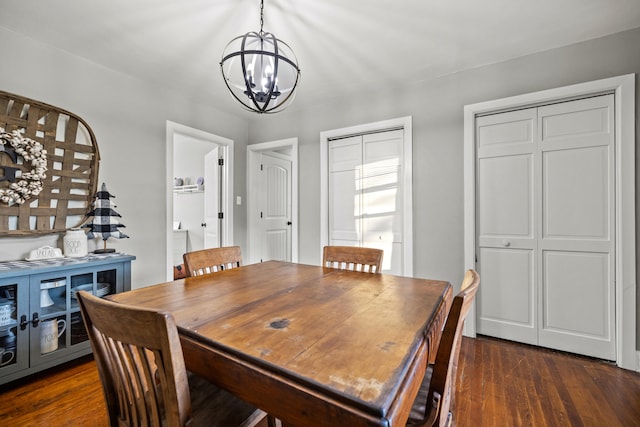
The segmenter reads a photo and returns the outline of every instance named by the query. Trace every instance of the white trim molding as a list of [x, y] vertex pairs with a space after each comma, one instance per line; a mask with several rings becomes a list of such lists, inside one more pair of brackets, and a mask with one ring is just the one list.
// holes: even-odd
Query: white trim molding
[[413, 159], [412, 150], [412, 116], [398, 118], [320, 132], [320, 162], [321, 184], [321, 204], [320, 221], [321, 227], [320, 234], [321, 248], [328, 244], [328, 235], [329, 231], [328, 220], [328, 141], [333, 138], [403, 128], [403, 168], [404, 172], [403, 179], [404, 196], [403, 217], [403, 246], [404, 250], [403, 259], [403, 274], [410, 277], [414, 276], [413, 265], [413, 185], [412, 163]]
[[[476, 244], [476, 224], [475, 220], [476, 204], [475, 118], [479, 115], [522, 108], [607, 93], [615, 93], [615, 152], [616, 174], [615, 178], [616, 220], [615, 240], [616, 244], [615, 276], [616, 322], [616, 362], [619, 367], [632, 370], [640, 370], [640, 363], [636, 348], [636, 294], [637, 290], [636, 279], [635, 153], [635, 74], [620, 76], [470, 105], [464, 106], [464, 228], [464, 256], [465, 268], [475, 268]], [[476, 327], [475, 308], [467, 319], [465, 334], [475, 337]]]

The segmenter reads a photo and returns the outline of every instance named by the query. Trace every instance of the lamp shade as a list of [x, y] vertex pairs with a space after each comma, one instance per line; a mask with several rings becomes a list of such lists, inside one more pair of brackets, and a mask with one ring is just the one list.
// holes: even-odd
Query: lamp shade
[[293, 100], [300, 73], [295, 54], [287, 44], [278, 39], [271, 33], [259, 31], [247, 33], [231, 40], [224, 50], [220, 64], [223, 77], [226, 84], [233, 97], [243, 105], [246, 109], [260, 113], [273, 113], [278, 112], [290, 105]]

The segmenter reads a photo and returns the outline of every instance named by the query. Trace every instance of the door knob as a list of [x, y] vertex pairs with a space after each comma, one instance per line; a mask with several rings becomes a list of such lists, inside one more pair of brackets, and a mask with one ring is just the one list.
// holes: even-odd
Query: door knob
[[505, 240], [504, 239], [502, 243], [504, 247], [509, 247], [511, 243], [509, 241]]
[[291, 221], [287, 221], [287, 225], [292, 225], [292, 222]]

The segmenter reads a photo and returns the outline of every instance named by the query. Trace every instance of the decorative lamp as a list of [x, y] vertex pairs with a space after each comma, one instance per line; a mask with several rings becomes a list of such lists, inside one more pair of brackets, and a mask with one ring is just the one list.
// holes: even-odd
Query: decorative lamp
[[300, 74], [295, 54], [287, 44], [276, 38], [274, 34], [263, 31], [263, 20], [264, 0], [261, 0], [260, 11], [260, 32], [249, 32], [230, 41], [224, 50], [220, 64], [224, 80], [232, 96], [247, 109], [259, 113], [273, 113], [281, 111], [292, 103]]

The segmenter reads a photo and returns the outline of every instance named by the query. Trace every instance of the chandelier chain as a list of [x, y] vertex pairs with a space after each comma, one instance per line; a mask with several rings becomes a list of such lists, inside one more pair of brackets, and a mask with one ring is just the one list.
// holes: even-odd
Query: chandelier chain
[[260, 15], [260, 34], [263, 34], [263, 25], [264, 21], [263, 18], [264, 4], [264, 0], [261, 0]]

